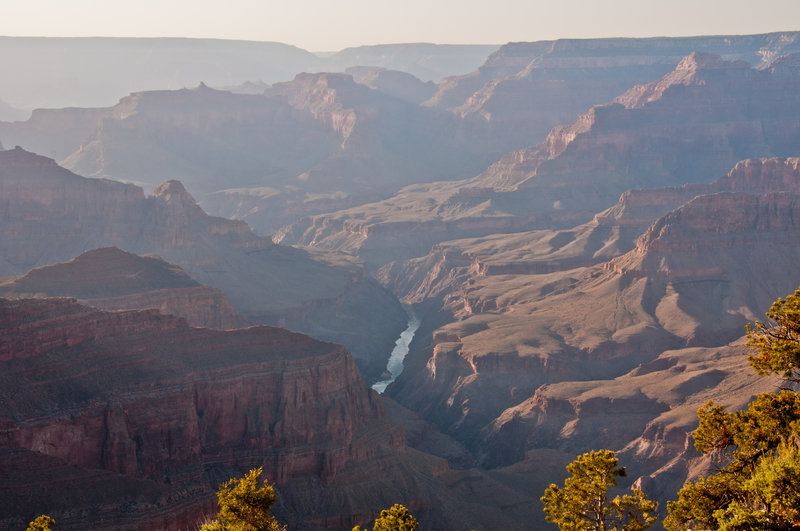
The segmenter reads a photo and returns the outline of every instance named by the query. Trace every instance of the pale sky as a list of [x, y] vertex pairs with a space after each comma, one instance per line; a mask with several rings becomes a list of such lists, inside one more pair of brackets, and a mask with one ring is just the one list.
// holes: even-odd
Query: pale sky
[[356, 45], [408, 42], [479, 44], [501, 44], [511, 41], [531, 41], [568, 37], [579, 38], [616, 36], [631, 37], [762, 33], [776, 31], [800, 30], [800, 0], [392, 0], [104, 0], [0, 0], [0, 36], [114, 36], [137, 37], [200, 37], [284, 42], [312, 51], [333, 51]]

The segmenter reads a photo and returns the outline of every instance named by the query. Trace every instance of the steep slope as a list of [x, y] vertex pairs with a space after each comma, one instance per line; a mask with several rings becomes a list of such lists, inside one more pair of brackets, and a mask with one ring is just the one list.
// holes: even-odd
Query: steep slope
[[375, 282], [357, 262], [331, 253], [309, 253], [303, 250], [279, 246], [255, 235], [245, 223], [207, 216], [178, 181], [167, 182], [158, 187], [153, 196], [146, 197], [140, 188], [107, 180], [86, 179], [57, 166], [53, 160], [16, 149], [0, 153], [0, 196], [3, 200], [0, 221], [0, 276], [18, 275], [36, 267], [61, 262], [88, 250], [106, 246], [115, 246], [139, 254], [155, 254], [180, 267], [196, 281], [221, 290], [241, 314], [251, 322], [281, 325], [344, 344], [352, 351], [368, 378], [377, 377], [383, 370], [396, 336], [405, 326], [405, 313], [396, 298]]
[[557, 190], [566, 186], [590, 185], [598, 195], [605, 196], [605, 190], [615, 186], [648, 187], [703, 182], [709, 175], [720, 175], [738, 161], [747, 158], [792, 155], [798, 133], [796, 116], [800, 108], [796, 92], [800, 76], [791, 57], [780, 59], [767, 70], [753, 70], [743, 61], [729, 62], [709, 54], [693, 53], [682, 60], [675, 70], [654, 83], [633, 88], [617, 98], [613, 104], [595, 107], [570, 126], [554, 129], [540, 146], [508, 155], [487, 171], [481, 181], [501, 189], [539, 188], [541, 192], [552, 191], [547, 196], [561, 201], [560, 208], [577, 208], [591, 199], [588, 193], [556, 194]]
[[491, 161], [477, 141], [463, 142], [451, 133], [458, 128], [458, 118], [362, 85], [345, 74], [300, 74], [291, 82], [275, 84], [259, 95], [212, 90], [203, 84], [192, 90], [138, 92], [124, 98], [115, 106], [103, 109], [36, 110], [29, 121], [0, 124], [0, 139], [8, 146], [16, 145], [53, 156], [70, 169], [87, 176], [112, 178], [154, 187], [166, 178], [180, 180], [196, 194], [212, 194], [203, 204], [217, 215], [242, 218], [265, 234], [304, 215], [333, 210], [390, 195], [403, 185], [422, 181], [461, 178], [477, 173]]
[[750, 159], [738, 162], [728, 174], [707, 185], [702, 183], [648, 190], [629, 190], [622, 194], [616, 205], [599, 213], [588, 223], [562, 230], [543, 229], [533, 231], [493, 234], [476, 238], [453, 240], [435, 244], [430, 253], [420, 258], [390, 263], [379, 271], [378, 278], [403, 299], [419, 302], [458, 290], [473, 277], [487, 275], [544, 274], [598, 264], [619, 256], [635, 248], [637, 240], [655, 220], [699, 195], [730, 192], [766, 193], [780, 191], [800, 193], [800, 158], [772, 158], [768, 159]]
[[70, 299], [0, 299], [0, 434], [0, 526], [15, 529], [44, 511], [56, 518], [60, 529], [190, 529], [215, 509], [214, 489], [221, 482], [259, 465], [276, 485], [280, 499], [273, 512], [293, 529], [348, 529], [374, 518], [381, 508], [402, 502], [431, 528], [519, 528], [540, 510], [531, 497], [476, 470], [451, 470], [443, 459], [405, 447], [403, 432], [386, 417], [379, 396], [367, 388], [344, 348], [281, 329], [260, 326], [231, 331], [191, 328], [181, 319], [151, 310], [106, 312], [83, 306]]
[[74, 297], [89, 305], [102, 309], [113, 310], [155, 308], [161, 312], [185, 318], [190, 325], [222, 329], [245, 327], [251, 324], [239, 314], [220, 290], [203, 286], [192, 279], [179, 267], [171, 265], [156, 257], [143, 257], [112, 247], [88, 251], [67, 262], [33, 269], [21, 277], [0, 281], [0, 297]]
[[[4, 477], [20, 481], [3, 489], [3, 520], [7, 524], [40, 511], [52, 512], [63, 529], [156, 528], [173, 519], [189, 525], [214, 507], [214, 485], [232, 471], [263, 464], [267, 476], [280, 484], [297, 477], [314, 477], [323, 483], [384, 453], [402, 450], [402, 435], [385, 421], [378, 398], [365, 387], [349, 355], [340, 347], [279, 329], [260, 327], [224, 332], [190, 328], [180, 319], [151, 311], [103, 312], [78, 305], [71, 299], [0, 300], [0, 319], [3, 411], [2, 416]], [[113, 480], [119, 484], [112, 496], [96, 490]], [[94, 500], [104, 500], [103, 510], [87, 512]], [[54, 475], [36, 466], [36, 462], [53, 465]], [[70, 494], [60, 495], [68, 481]], [[342, 519], [352, 517], [343, 506]], [[50, 479], [47, 489], [39, 486]]]
[[[469, 445], [475, 457], [492, 471], [492, 477], [541, 491], [547, 486], [531, 483], [530, 474], [560, 459], [566, 464], [577, 453], [600, 447], [616, 449], [637, 481], [664, 506], [686, 479], [713, 468], [713, 463], [697, 454], [686, 434], [697, 426], [696, 410], [710, 398], [734, 408], [743, 406], [755, 393], [774, 390], [781, 382], [755, 378], [741, 341], [727, 344], [742, 334], [744, 322], [759, 318], [774, 298], [793, 291], [800, 279], [795, 273], [797, 217], [800, 167], [796, 158], [740, 161], [727, 175], [712, 183], [623, 193], [617, 205], [595, 216], [594, 221], [565, 231], [542, 230], [443, 242], [425, 257], [383, 267], [378, 277], [404, 299], [415, 301], [426, 316], [406, 364], [406, 373], [389, 393], [428, 418]], [[426, 392], [415, 386], [427, 377]]]
[[731, 409], [741, 409], [755, 394], [775, 391], [783, 382], [774, 378], [758, 378], [747, 362], [747, 350], [741, 340], [729, 345], [710, 348], [689, 348], [665, 351], [654, 360], [612, 380], [568, 381], [543, 385], [532, 397], [505, 411], [485, 431], [487, 439], [482, 446], [487, 463], [501, 464], [519, 461], [498, 469], [494, 476], [515, 478], [520, 482], [534, 470], [551, 460], [553, 452], [572, 456], [591, 448], [612, 448], [629, 471], [626, 483], [635, 483], [657, 501], [664, 515], [667, 501], [673, 500], [685, 481], [717, 468], [715, 459], [699, 455], [689, 434], [697, 425], [697, 410], [711, 399]]
[[508, 43], [491, 55], [481, 67], [473, 73], [445, 79], [427, 105], [449, 110], [471, 122], [489, 124], [492, 132], [488, 140], [501, 152], [519, 149], [542, 141], [550, 129], [560, 124], [570, 123], [588, 108], [608, 101], [633, 86], [655, 80], [672, 70], [684, 56], [696, 51], [717, 54], [729, 60], [744, 60], [756, 67], [761, 67], [779, 55], [800, 50], [800, 41], [796, 32], [746, 36], [627, 39], [566, 39], [528, 43]]
[[[550, 272], [507, 274], [486, 269], [463, 282], [458, 289], [438, 295], [444, 300], [437, 321], [435, 316], [414, 345], [404, 372], [387, 393], [485, 456], [486, 464], [506, 463], [500, 440], [510, 445], [534, 439], [541, 422], [532, 422], [500, 435], [488, 427], [505, 411], [533, 397], [544, 384], [577, 380], [587, 382], [615, 379], [659, 357], [663, 351], [688, 347], [719, 347], [742, 336], [745, 322], [759, 318], [774, 299], [795, 289], [800, 280], [793, 265], [799, 258], [800, 195], [780, 191], [764, 195], [728, 193], [700, 196], [655, 222], [633, 250], [602, 265]], [[643, 425], [665, 410], [662, 403], [649, 412], [646, 400], [631, 400], [640, 405]], [[591, 409], [586, 409], [586, 423], [593, 423]], [[610, 416], [595, 422], [617, 422]], [[717, 384], [712, 378], [704, 388]], [[705, 360], [714, 369], [713, 358]]]
[[[344, 243], [351, 252], [361, 253], [374, 268], [393, 260], [414, 257], [414, 253], [366, 254], [373, 248], [380, 248], [379, 235], [403, 242], [414, 241], [414, 233], [425, 233], [411, 252], [419, 252], [419, 248], [449, 239], [543, 228], [567, 228], [591, 219], [593, 214], [614, 204], [625, 189], [650, 188], [707, 182], [710, 177], [725, 174], [739, 159], [795, 155], [800, 136], [800, 98], [800, 71], [793, 56], [779, 58], [766, 70], [753, 70], [742, 62], [730, 62], [711, 55], [696, 53], [686, 57], [673, 72], [653, 84], [634, 88], [610, 104], [595, 107], [570, 126], [554, 128], [542, 144], [506, 155], [480, 175], [467, 181], [428, 184], [405, 188], [389, 200], [302, 220], [277, 234], [276, 241], [338, 247]], [[476, 228], [453, 231], [457, 226]]]

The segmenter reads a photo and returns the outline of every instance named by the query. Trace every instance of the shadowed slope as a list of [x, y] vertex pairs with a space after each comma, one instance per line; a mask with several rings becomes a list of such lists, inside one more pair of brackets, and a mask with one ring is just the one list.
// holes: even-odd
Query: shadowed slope
[[396, 336], [405, 326], [405, 313], [397, 300], [375, 282], [357, 262], [329, 253], [308, 253], [303, 250], [279, 246], [255, 235], [245, 223], [207, 216], [178, 181], [170, 181], [158, 187], [153, 196], [146, 197], [140, 188], [112, 181], [83, 178], [57, 166], [52, 160], [17, 149], [0, 153], [0, 195], [5, 202], [0, 225], [1, 275], [18, 275], [37, 267], [67, 260], [87, 250], [113, 245], [138, 254], [153, 253], [178, 266], [199, 283], [222, 290], [234, 306], [251, 322], [279, 324], [344, 344], [352, 350], [366, 374], [377, 377], [383, 370]]

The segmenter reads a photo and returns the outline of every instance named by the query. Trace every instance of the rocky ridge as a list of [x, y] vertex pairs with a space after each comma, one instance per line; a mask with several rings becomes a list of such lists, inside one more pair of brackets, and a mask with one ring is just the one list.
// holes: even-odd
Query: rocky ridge
[[[188, 327], [183, 319], [149, 310], [106, 312], [80, 305], [73, 299], [0, 299], [0, 403], [4, 404], [0, 416], [0, 526], [20, 526], [42, 512], [54, 516], [62, 529], [139, 529], [190, 528], [215, 509], [214, 491], [219, 483], [259, 465], [276, 485], [280, 497], [273, 514], [294, 529], [348, 529], [374, 518], [379, 510], [400, 500], [434, 528], [477, 526], [519, 527], [540, 513], [531, 496], [476, 469], [450, 469], [445, 459], [405, 447], [403, 431], [387, 417], [378, 394], [366, 387], [350, 355], [341, 347], [282, 329], [260, 326], [227, 331]], [[400, 413], [419, 447], [435, 439], [437, 451], [468, 466], [463, 450], [408, 413]]]
[[228, 329], [244, 327], [250, 324], [230, 303], [220, 290], [200, 285], [179, 268], [171, 265], [156, 257], [142, 257], [112, 247], [88, 251], [67, 262], [33, 269], [21, 277], [0, 281], [0, 297], [73, 297], [88, 305], [107, 310], [118, 310], [154, 308], [165, 314], [171, 314], [184, 318], [189, 325], [221, 329]]
[[259, 94], [235, 93], [212, 89], [203, 84], [191, 89], [138, 92], [122, 98], [117, 105], [105, 108], [37, 110], [27, 122], [0, 123], [0, 139], [7, 145], [20, 145], [29, 150], [51, 155], [66, 167], [83, 175], [129, 181], [151, 189], [167, 176], [182, 182], [195, 193], [203, 195], [204, 207], [219, 215], [244, 219], [265, 234], [304, 215], [339, 209], [390, 195], [403, 185], [422, 181], [463, 178], [478, 172], [492, 160], [473, 136], [450, 133], [459, 126], [456, 117], [396, 97], [405, 91], [399, 84], [414, 85], [414, 79], [393, 80], [397, 90], [377, 90], [356, 82], [347, 74], [328, 73], [302, 74], [293, 80], [272, 85]]
[[738, 162], [728, 174], [711, 183], [700, 183], [650, 190], [640, 189], [623, 192], [616, 205], [599, 213], [588, 223], [562, 230], [545, 229], [507, 234], [489, 234], [481, 237], [447, 241], [433, 245], [429, 253], [419, 258], [389, 263], [378, 272], [378, 278], [403, 299], [418, 302], [437, 297], [442, 293], [459, 291], [474, 277], [520, 274], [545, 274], [603, 263], [634, 249], [640, 236], [660, 217], [699, 196], [727, 192], [744, 192], [757, 194], [781, 191], [800, 193], [800, 158], [772, 158], [768, 159], [750, 159]]
[[208, 216], [179, 182], [171, 181], [160, 185], [152, 196], [146, 197], [141, 188], [108, 180], [86, 179], [61, 168], [52, 160], [18, 149], [0, 152], [0, 196], [5, 201], [0, 226], [1, 275], [22, 275], [31, 269], [68, 260], [85, 251], [113, 245], [137, 254], [155, 254], [180, 267], [197, 282], [221, 290], [240, 313], [251, 322], [285, 326], [344, 344], [351, 349], [365, 373], [376, 377], [382, 372], [396, 336], [405, 327], [406, 315], [396, 298], [383, 288], [354, 260], [331, 253], [314, 253], [275, 245], [270, 240], [256, 236], [245, 223]]
[[[569, 126], [554, 128], [542, 144], [507, 154], [476, 178], [457, 182], [427, 184], [406, 188], [388, 200], [302, 220], [277, 234], [278, 241], [311, 244], [324, 247], [345, 244], [354, 253], [380, 244], [370, 241], [370, 232], [395, 229], [392, 237], [403, 242], [424, 225], [437, 227], [436, 231], [427, 230], [424, 242], [429, 245], [450, 239], [491, 234], [481, 229], [456, 233], [438, 229], [465, 223], [480, 227], [482, 221], [498, 228], [493, 232], [516, 232], [538, 228], [567, 228], [591, 219], [595, 213], [614, 204], [625, 190], [633, 188], [655, 188], [707, 182], [710, 176], [722, 175], [741, 159], [794, 156], [800, 132], [796, 115], [800, 110], [798, 70], [791, 68], [791, 56], [778, 61], [787, 63], [786, 68], [759, 70], [704, 54], [693, 54], [685, 58], [678, 69], [651, 84], [631, 89], [614, 103], [594, 107]], [[370, 256], [363, 257], [375, 268], [393, 260], [413, 257], [394, 254], [379, 261]], [[411, 220], [405, 225], [394, 223], [400, 220]]]
[[[502, 467], [511, 476], [534, 465], [543, 451], [580, 452], [601, 445], [629, 454], [635, 474], [662, 479], [656, 495], [670, 497], [686, 478], [708, 466], [691, 448], [685, 437], [696, 421], [695, 411], [713, 394], [724, 403], [743, 405], [745, 389], [774, 389], [779, 382], [758, 380], [747, 365], [742, 344], [728, 345], [742, 336], [745, 323], [760, 319], [773, 300], [796, 289], [798, 205], [797, 184], [800, 180], [796, 158], [743, 161], [717, 183], [624, 194], [617, 208], [606, 212], [599, 222], [641, 227], [643, 213], [657, 211], [681, 199], [687, 203], [655, 220], [629, 250], [587, 245], [600, 223], [568, 231], [542, 231], [447, 242], [438, 246], [428, 257], [385, 268], [382, 273], [403, 296], [414, 296], [429, 313], [407, 359], [406, 370], [386, 393], [464, 444], [488, 467]], [[600, 247], [610, 254], [605, 260], [574, 261], [593, 257], [584, 253]], [[714, 192], [686, 200], [699, 190]], [[719, 192], [728, 188], [748, 192]]]
[[761, 69], [782, 55], [800, 50], [796, 31], [789, 33], [745, 36], [631, 39], [563, 39], [551, 41], [509, 43], [497, 50], [473, 73], [444, 79], [440, 84], [438, 92], [425, 104], [452, 112], [472, 123], [489, 123], [492, 131], [488, 140], [500, 153], [523, 148], [541, 142], [554, 126], [572, 122], [587, 109], [610, 100], [631, 87], [657, 79], [671, 71], [685, 56], [695, 51], [719, 55], [728, 60], [741, 60]]

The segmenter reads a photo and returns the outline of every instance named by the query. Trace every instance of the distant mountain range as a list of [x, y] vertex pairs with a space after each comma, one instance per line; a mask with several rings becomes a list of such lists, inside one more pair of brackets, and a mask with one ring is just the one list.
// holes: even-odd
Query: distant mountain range
[[211, 86], [231, 86], [250, 81], [271, 84], [278, 81], [288, 81], [301, 72], [340, 72], [351, 66], [375, 66], [408, 72], [426, 81], [469, 72], [477, 67], [499, 45], [441, 45], [418, 43], [354, 47], [329, 54], [316, 54], [283, 43], [208, 39], [166, 38], [76, 38], [0, 37], [0, 69], [3, 73], [3, 85], [0, 89], [0, 98], [19, 109], [54, 108], [73, 106], [92, 107], [113, 105], [119, 98], [136, 91], [192, 87], [204, 82]]

